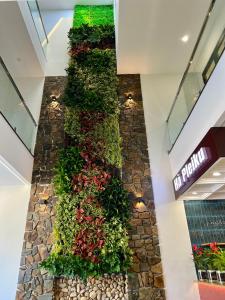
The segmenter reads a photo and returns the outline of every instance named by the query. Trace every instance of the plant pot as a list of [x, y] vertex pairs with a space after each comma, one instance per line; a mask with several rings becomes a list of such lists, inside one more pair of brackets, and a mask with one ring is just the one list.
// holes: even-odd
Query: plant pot
[[225, 284], [225, 271], [216, 271], [217, 277], [217, 279], [218, 283], [223, 284]]
[[207, 281], [208, 279], [208, 275], [206, 270], [198, 270], [198, 280], [201, 281]]
[[212, 282], [216, 282], [217, 280], [217, 275], [216, 270], [207, 270], [208, 277], [208, 281], [212, 283]]

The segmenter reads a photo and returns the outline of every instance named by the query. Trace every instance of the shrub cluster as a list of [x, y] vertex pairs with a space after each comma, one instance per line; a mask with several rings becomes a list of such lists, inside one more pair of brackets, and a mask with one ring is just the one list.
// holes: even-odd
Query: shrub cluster
[[72, 57], [77, 55], [80, 52], [85, 51], [96, 48], [103, 49], [110, 49], [114, 47], [115, 43], [114, 25], [107, 25], [91, 26], [84, 24], [78, 28], [71, 28], [68, 34], [68, 35], [70, 42], [70, 53]]
[[[71, 50], [71, 57], [70, 64], [67, 70], [68, 74], [68, 82], [63, 99], [65, 107], [65, 120], [64, 127], [67, 140], [66, 147], [59, 152], [59, 160], [55, 169], [55, 191], [59, 198], [56, 207], [56, 217], [54, 227], [54, 243], [52, 253], [41, 265], [52, 274], [58, 276], [73, 276], [77, 275], [85, 279], [90, 276], [97, 276], [107, 273], [126, 272], [132, 261], [132, 252], [128, 245], [127, 225], [128, 226], [130, 206], [127, 193], [123, 188], [122, 182], [116, 171], [122, 167], [121, 140], [119, 129], [119, 104], [117, 94], [117, 83], [115, 50], [103, 46], [102, 40], [112, 39], [112, 25], [95, 26], [91, 28], [83, 24], [80, 28], [71, 29], [69, 34]], [[76, 18], [81, 20], [85, 15]]]

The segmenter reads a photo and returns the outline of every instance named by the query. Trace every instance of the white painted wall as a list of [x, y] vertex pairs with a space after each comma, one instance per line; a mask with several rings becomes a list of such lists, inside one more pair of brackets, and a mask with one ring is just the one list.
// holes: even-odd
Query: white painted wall
[[39, 5], [41, 9], [46, 10], [62, 10], [73, 9], [75, 4], [84, 5], [108, 5], [113, 4], [113, 0], [48, 0], [50, 1], [43, 0], [39, 0]]
[[[46, 61], [46, 57], [44, 52], [38, 35], [37, 30], [34, 23], [27, 1], [22, 1], [16, 0], [18, 1], [18, 5], [20, 9], [21, 13], [23, 17], [24, 22], [28, 32], [30, 40], [33, 46], [33, 47], [42, 69], [42, 74], [34, 74], [30, 76], [40, 76], [44, 74], [45, 67]], [[30, 53], [26, 54], [29, 55], [30, 55]]]
[[43, 11], [42, 12], [42, 16], [45, 27], [47, 34], [48, 35], [54, 28], [60, 20], [62, 18], [73, 18], [73, 10], [45, 10]]
[[5, 300], [14, 300], [15, 298], [20, 262], [23, 240], [25, 225], [26, 216], [27, 212], [30, 193], [30, 185], [19, 185], [17, 186], [1, 186], [0, 189], [0, 258], [0, 299]]
[[224, 121], [225, 103], [225, 52], [221, 58], [214, 71], [211, 77], [201, 95], [197, 103], [181, 133], [169, 156], [171, 162], [172, 174], [173, 178], [202, 139], [210, 128], [216, 125], [219, 119], [221, 123], [221, 117]]
[[166, 124], [166, 119], [179, 83], [181, 78], [181, 75], [141, 75], [141, 82], [143, 98], [148, 144], [152, 178], [154, 198], [156, 209], [157, 223], [159, 231], [159, 236], [166, 290], [167, 300], [199, 300], [199, 293], [197, 287], [194, 283], [196, 279], [195, 269], [191, 257], [191, 247], [184, 208], [183, 202], [179, 201], [175, 201], [172, 183], [172, 176], [169, 158], [167, 151], [168, 147], [168, 136]]
[[69, 44], [68, 36], [68, 32], [72, 25], [73, 20], [72, 16], [68, 16], [70, 17], [60, 17], [59, 20], [51, 32], [48, 36], [49, 40], [49, 44], [47, 50], [46, 76], [66, 76], [67, 74], [65, 70], [66, 67], [67, 69], [69, 59], [68, 50], [68, 42]]
[[32, 156], [18, 138], [15, 134], [13, 130], [11, 128], [6, 122], [4, 118], [0, 115], [0, 134], [1, 138], [0, 149], [0, 154], [20, 175], [28, 182], [32, 181], [31, 180], [33, 163], [33, 158]]

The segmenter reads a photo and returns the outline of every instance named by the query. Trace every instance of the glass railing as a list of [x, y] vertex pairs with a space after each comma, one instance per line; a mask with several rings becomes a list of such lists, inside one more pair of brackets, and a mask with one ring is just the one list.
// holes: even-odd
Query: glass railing
[[212, 2], [198, 39], [192, 54], [191, 58], [184, 74], [174, 101], [167, 120], [170, 142], [170, 150], [171, 150], [183, 128], [186, 123], [188, 118], [199, 98], [223, 52], [225, 47], [225, 0], [217, 0]]
[[29, 0], [27, 1], [33, 20], [38, 36], [44, 52], [46, 55], [48, 40], [41, 14], [38, 3], [36, 0]]
[[33, 154], [34, 145], [34, 141], [36, 132], [37, 125], [33, 117], [25, 103], [22, 96], [19, 91], [8, 71], [1, 57], [0, 58], [0, 113], [5, 119], [11, 127], [28, 150]]

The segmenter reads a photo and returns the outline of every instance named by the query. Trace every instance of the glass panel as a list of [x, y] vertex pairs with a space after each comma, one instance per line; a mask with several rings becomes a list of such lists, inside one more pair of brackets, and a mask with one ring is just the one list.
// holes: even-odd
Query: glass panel
[[3, 65], [0, 59], [0, 110], [3, 115], [7, 120], [11, 126], [16, 132], [28, 149], [33, 153], [35, 133], [36, 133], [36, 125], [29, 113], [27, 109], [21, 99]]
[[46, 54], [48, 39], [47, 41], [47, 36], [45, 30], [40, 12], [37, 2], [38, 1], [32, 0], [31, 0], [27, 1], [27, 2], [30, 9], [35, 26], [39, 37], [39, 39], [43, 48], [43, 49]]
[[168, 120], [168, 126], [170, 141], [171, 142], [170, 149], [173, 146], [186, 121], [206, 84], [215, 68], [225, 48], [225, 0], [217, 0], [214, 5], [209, 15], [206, 25], [199, 41], [193, 57], [189, 64], [189, 67], [183, 78], [182, 83], [179, 89], [178, 95], [175, 100], [175, 103], [170, 113]]

